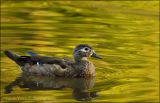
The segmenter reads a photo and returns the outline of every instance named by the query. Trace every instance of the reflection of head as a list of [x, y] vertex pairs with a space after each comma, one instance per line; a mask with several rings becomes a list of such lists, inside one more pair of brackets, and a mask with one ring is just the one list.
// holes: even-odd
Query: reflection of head
[[79, 101], [90, 101], [94, 98], [98, 96], [97, 95], [96, 92], [89, 92], [88, 90], [74, 89], [73, 92], [73, 98]]

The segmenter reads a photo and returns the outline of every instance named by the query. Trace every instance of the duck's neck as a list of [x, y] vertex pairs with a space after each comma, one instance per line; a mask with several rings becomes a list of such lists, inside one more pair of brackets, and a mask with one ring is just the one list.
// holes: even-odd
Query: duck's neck
[[74, 59], [76, 63], [83, 61], [88, 61], [87, 57], [84, 57], [74, 56]]

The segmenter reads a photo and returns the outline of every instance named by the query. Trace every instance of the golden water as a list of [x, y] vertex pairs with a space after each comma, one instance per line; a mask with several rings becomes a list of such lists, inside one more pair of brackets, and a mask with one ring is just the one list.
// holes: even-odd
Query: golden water
[[79, 102], [74, 98], [72, 93], [73, 91], [71, 87], [68, 87], [61, 90], [31, 90], [28, 88], [21, 88], [18, 86], [14, 86], [12, 92], [7, 94], [4, 93], [4, 88], [13, 81], [20, 75], [20, 69], [10, 60], [4, 55], [3, 50], [8, 49], [13, 51], [22, 55], [26, 55], [25, 52], [29, 51], [33, 51], [42, 55], [62, 57], [67, 57], [72, 59], [72, 49], [78, 44], [84, 43], [93, 46], [96, 52], [104, 58], [100, 60], [89, 58], [96, 65], [96, 76], [94, 79], [94, 86], [88, 89], [89, 92], [96, 92], [97, 96], [91, 102], [127, 102], [131, 103], [154, 102], [159, 102], [159, 65], [158, 60], [159, 56], [158, 52], [159, 38], [158, 36], [159, 32], [159, 9], [158, 1], [62, 1], [54, 1], [50, 0], [42, 1], [35, 1], [3, 0], [1, 4], [1, 91], [2, 101], [7, 102], [29, 101], [45, 103], [46, 102]]

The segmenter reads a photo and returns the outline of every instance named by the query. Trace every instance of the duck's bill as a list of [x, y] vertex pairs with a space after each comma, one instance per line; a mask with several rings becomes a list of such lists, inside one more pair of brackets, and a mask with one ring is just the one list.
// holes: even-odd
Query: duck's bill
[[103, 59], [101, 57], [94, 52], [91, 56], [92, 57], [100, 59]]

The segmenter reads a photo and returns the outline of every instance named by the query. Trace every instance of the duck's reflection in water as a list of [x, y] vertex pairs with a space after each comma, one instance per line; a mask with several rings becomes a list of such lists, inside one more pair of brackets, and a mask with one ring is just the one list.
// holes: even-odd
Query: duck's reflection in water
[[72, 88], [73, 90], [73, 98], [79, 101], [89, 101], [96, 97], [98, 97], [97, 96], [96, 92], [91, 92], [88, 90], [94, 86], [94, 77], [86, 78], [70, 78], [54, 77], [55, 78], [51, 77], [38, 76], [24, 75], [24, 74], [14, 79], [16, 80], [10, 83], [10, 84], [5, 87], [5, 93], [10, 93], [12, 92], [14, 87], [19, 86], [21, 88], [27, 88], [31, 91], [36, 90], [62, 90], [64, 88]]

